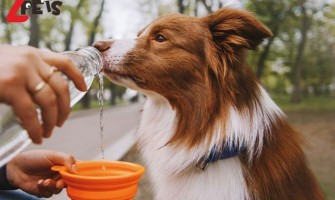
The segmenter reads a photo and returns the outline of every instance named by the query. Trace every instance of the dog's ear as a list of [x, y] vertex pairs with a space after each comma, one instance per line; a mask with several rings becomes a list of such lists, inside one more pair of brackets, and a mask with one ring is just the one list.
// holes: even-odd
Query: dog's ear
[[243, 48], [254, 49], [266, 38], [272, 36], [272, 32], [262, 23], [255, 18], [252, 14], [246, 11], [231, 9], [222, 9], [214, 13], [203, 18], [203, 20], [208, 26], [211, 32], [214, 41], [222, 48], [228, 49]]

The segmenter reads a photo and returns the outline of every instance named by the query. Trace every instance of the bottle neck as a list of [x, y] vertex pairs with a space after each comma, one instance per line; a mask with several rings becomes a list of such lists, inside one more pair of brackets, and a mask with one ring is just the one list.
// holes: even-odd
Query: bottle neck
[[79, 53], [83, 54], [88, 57], [92, 59], [92, 60], [97, 63], [93, 66], [96, 68], [92, 69], [95, 76], [96, 75], [102, 70], [103, 64], [103, 57], [101, 53], [98, 49], [94, 48], [95, 47], [87, 46], [89, 47], [80, 48], [76, 50]]

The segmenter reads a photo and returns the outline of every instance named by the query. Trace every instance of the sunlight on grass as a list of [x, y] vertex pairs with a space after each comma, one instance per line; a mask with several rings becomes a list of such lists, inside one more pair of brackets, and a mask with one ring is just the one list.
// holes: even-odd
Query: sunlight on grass
[[301, 103], [294, 104], [290, 102], [290, 96], [286, 95], [272, 95], [272, 97], [279, 107], [285, 111], [293, 111], [297, 112], [304, 111], [313, 111], [318, 112], [335, 111], [335, 96], [331, 96], [331, 95], [327, 96], [307, 97], [302, 99]]
[[326, 199], [333, 200], [335, 199], [335, 189], [334, 191], [335, 185], [333, 184], [321, 183], [321, 186], [324, 193], [326, 197]]
[[[90, 103], [90, 108], [88, 109], [96, 109], [100, 107], [99, 104], [100, 103], [96, 100], [92, 100]], [[79, 102], [72, 107], [72, 112], [83, 110], [84, 110], [82, 106], [81, 102]], [[118, 106], [125, 105], [127, 102], [123, 100], [116, 100], [116, 105], [114, 106]], [[111, 106], [109, 101], [104, 101], [104, 108], [112, 107]]]

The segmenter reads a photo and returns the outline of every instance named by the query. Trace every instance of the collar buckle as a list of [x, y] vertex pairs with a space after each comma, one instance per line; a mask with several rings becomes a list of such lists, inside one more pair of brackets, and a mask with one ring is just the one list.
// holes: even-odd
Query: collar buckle
[[198, 171], [202, 172], [206, 170], [209, 164], [207, 161], [207, 159], [203, 158], [201, 159], [196, 163], [196, 167], [198, 170]]
[[223, 145], [218, 148], [215, 146], [212, 148], [208, 156], [203, 156], [195, 165], [197, 169], [201, 172], [205, 171], [210, 163], [216, 162], [217, 161], [231, 158], [237, 156], [243, 151], [244, 151], [245, 147], [240, 147], [236, 145], [227, 146]]

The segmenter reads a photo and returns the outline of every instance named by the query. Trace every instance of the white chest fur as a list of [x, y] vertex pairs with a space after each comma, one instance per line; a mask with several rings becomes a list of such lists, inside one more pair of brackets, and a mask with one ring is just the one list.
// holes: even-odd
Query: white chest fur
[[230, 200], [240, 200], [249, 199], [248, 192], [244, 178], [241, 163], [237, 157], [216, 162], [210, 165], [204, 172], [200, 172], [194, 167], [196, 163], [208, 150], [205, 146], [201, 146], [188, 150], [182, 146], [174, 146], [167, 143], [174, 131], [176, 114], [166, 99], [155, 95], [154, 98], [149, 97], [144, 107], [138, 135], [140, 150], [147, 166], [147, 173], [149, 173], [155, 195], [155, 199], [160, 200]]

